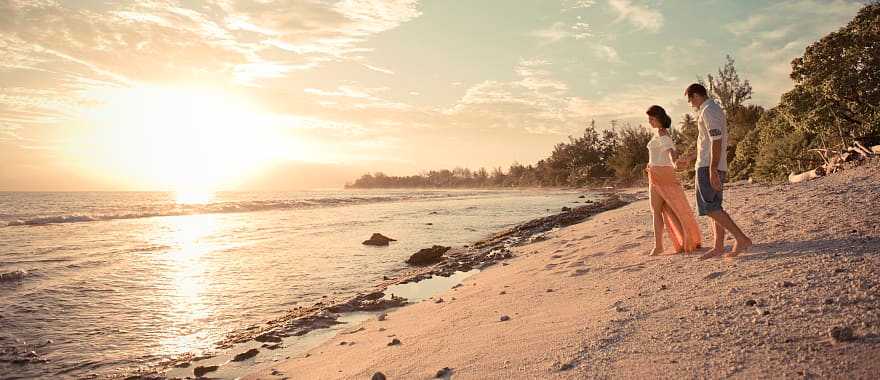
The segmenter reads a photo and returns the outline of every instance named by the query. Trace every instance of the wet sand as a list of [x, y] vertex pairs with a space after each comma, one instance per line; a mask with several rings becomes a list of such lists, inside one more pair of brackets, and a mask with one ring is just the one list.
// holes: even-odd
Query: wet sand
[[[419, 303], [390, 311], [384, 319], [371, 318], [299, 356], [247, 375], [247, 379], [351, 378], [368, 379], [379, 371], [392, 380], [443, 377], [459, 379], [637, 377], [686, 378], [701, 377], [792, 377], [871, 378], [880, 372], [880, 209], [880, 162], [875, 160], [865, 165], [806, 183], [771, 186], [740, 183], [729, 186], [724, 197], [728, 211], [756, 243], [750, 252], [732, 260], [698, 260], [696, 255], [644, 256], [653, 247], [649, 205], [643, 200], [595, 216], [584, 222], [552, 232], [550, 239], [513, 248], [514, 257], [470, 277], [459, 286]], [[705, 218], [701, 218], [705, 246], [710, 244]]]

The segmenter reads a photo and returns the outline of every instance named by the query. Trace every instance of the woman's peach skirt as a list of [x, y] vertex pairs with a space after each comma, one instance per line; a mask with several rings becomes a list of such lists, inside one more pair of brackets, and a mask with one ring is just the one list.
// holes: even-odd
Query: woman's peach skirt
[[[693, 252], [700, 248], [702, 236], [692, 208], [686, 198], [683, 188], [673, 167], [669, 166], [648, 166], [647, 170], [649, 183], [653, 190], [663, 198], [664, 206], [662, 213], [665, 224], [670, 233], [676, 251]], [[680, 223], [675, 223], [676, 219]]]

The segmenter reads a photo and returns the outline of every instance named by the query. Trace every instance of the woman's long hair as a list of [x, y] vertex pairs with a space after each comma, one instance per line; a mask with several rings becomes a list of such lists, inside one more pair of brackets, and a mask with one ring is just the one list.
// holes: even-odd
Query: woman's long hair
[[653, 117], [661, 122], [662, 128], [667, 129], [671, 127], [672, 119], [667, 114], [664, 108], [658, 105], [652, 105], [646, 112], [646, 114]]

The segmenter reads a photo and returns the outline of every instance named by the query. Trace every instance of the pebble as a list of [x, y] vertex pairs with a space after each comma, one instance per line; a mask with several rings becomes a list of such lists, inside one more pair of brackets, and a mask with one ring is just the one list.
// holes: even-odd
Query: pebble
[[506, 321], [510, 320], [510, 317], [506, 315], [502, 315], [500, 318], [500, 321]]
[[452, 369], [448, 367], [441, 368], [443, 369], [438, 370], [435, 376], [435, 378], [442, 378], [446, 377], [452, 373]]
[[213, 366], [199, 366], [195, 368], [194, 368], [193, 372], [196, 377], [201, 377], [210, 372], [216, 371], [220, 367], [215, 365]]
[[854, 340], [853, 330], [849, 327], [845, 327], [837, 326], [830, 329], [828, 335], [836, 342], [843, 342], [850, 341]]
[[400, 345], [401, 343], [401, 341], [399, 339], [395, 338], [390, 342], [389, 341], [388, 346], [393, 346]]
[[746, 306], [755, 306], [757, 303], [758, 302], [753, 299], [750, 299], [745, 302]]
[[377, 372], [372, 375], [371, 380], [386, 380], [386, 376], [381, 372]]
[[259, 353], [259, 349], [254, 348], [245, 352], [235, 355], [232, 360], [234, 362], [238, 362], [246, 360], [254, 357]]

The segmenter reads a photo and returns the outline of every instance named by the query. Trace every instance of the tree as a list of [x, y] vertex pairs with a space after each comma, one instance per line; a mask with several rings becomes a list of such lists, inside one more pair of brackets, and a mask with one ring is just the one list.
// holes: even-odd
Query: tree
[[[833, 32], [807, 47], [803, 56], [793, 60], [791, 77], [795, 82], [796, 88], [783, 96], [783, 102], [789, 103], [789, 114], [796, 127], [826, 136], [837, 134], [840, 141], [880, 133], [874, 121], [876, 113], [880, 110], [880, 3], [874, 2], [863, 7], [849, 23], [838, 31]], [[838, 129], [836, 133], [825, 129]], [[829, 124], [827, 118], [834, 119]]]
[[735, 68], [735, 61], [731, 56], [727, 55], [725, 65], [718, 70], [718, 77], [713, 77], [711, 73], [707, 75], [708, 90], [713, 97], [718, 100], [719, 104], [725, 111], [729, 113], [735, 110], [739, 107], [747, 100], [751, 99], [752, 93], [752, 88], [748, 80], [741, 80]]
[[618, 180], [625, 182], [630, 182], [642, 179], [644, 178], [644, 170], [648, 160], [648, 154], [647, 145], [654, 134], [641, 126], [636, 127], [626, 126], [619, 131], [619, 139], [620, 145], [610, 161], [610, 165], [613, 169]]

